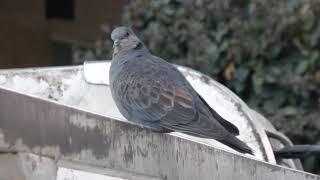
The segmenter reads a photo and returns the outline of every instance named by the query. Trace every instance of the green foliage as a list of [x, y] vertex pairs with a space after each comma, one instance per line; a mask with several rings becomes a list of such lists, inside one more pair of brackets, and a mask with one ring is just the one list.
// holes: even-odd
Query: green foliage
[[[320, 41], [320, 1], [316, 0], [247, 0], [243, 1], [231, 0], [164, 0], [158, 1], [139, 0], [131, 1], [125, 9], [123, 19], [125, 24], [132, 26], [153, 53], [169, 61], [197, 69], [221, 82], [231, 89], [246, 101], [250, 106], [259, 111], [273, 121], [274, 125], [285, 133], [296, 143], [309, 143], [313, 144], [320, 143], [320, 59], [319, 55]], [[320, 160], [311, 162], [320, 164]], [[319, 168], [311, 170], [319, 172]]]

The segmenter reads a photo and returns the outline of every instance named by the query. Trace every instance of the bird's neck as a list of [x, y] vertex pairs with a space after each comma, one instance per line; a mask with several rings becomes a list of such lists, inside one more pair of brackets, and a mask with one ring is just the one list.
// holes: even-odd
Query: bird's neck
[[113, 55], [113, 59], [123, 59], [127, 60], [131, 58], [129, 57], [134, 57], [140, 55], [148, 55], [149, 53], [148, 49], [140, 42], [141, 43], [137, 44], [138, 45], [132, 48], [126, 48], [118, 50], [114, 50]]
[[114, 51], [110, 70], [109, 74], [110, 82], [112, 84], [114, 80], [122, 70], [124, 64], [125, 64], [134, 58], [140, 56], [146, 56], [150, 55], [149, 51], [143, 46], [142, 47], [134, 49], [125, 50], [121, 50], [116, 53]]

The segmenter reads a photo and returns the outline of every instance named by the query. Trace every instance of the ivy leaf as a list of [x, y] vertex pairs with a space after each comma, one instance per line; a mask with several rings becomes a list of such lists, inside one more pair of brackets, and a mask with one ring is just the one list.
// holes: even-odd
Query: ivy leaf
[[290, 116], [298, 114], [298, 110], [294, 107], [290, 106], [292, 107], [289, 106], [287, 107], [286, 107], [282, 109], [281, 110], [282, 113], [287, 116]]
[[302, 74], [303, 73], [307, 70], [309, 63], [307, 60], [301, 60], [301, 61], [298, 65], [296, 69], [296, 73], [298, 74]]

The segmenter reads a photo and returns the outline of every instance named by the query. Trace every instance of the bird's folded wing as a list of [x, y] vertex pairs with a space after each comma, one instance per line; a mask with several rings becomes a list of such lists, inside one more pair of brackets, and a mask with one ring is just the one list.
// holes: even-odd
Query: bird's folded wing
[[[197, 97], [193, 97], [189, 91], [182, 87], [175, 87], [166, 82], [159, 82], [156, 80], [141, 78], [140, 81], [134, 84], [130, 84], [130, 90], [126, 91], [123, 100], [123, 104], [126, 104], [125, 108], [136, 115], [140, 120], [145, 121], [158, 123], [159, 122], [162, 127], [176, 131], [200, 137], [209, 138], [219, 138], [225, 131], [218, 121], [213, 120], [208, 110], [202, 108], [206, 108]], [[196, 104], [197, 100], [199, 104]]]
[[186, 124], [193, 120], [196, 115], [196, 111], [192, 97], [186, 90], [177, 88], [171, 85], [167, 82], [160, 82], [159, 80], [155, 80], [147, 78], [140, 78], [139, 81], [135, 81], [135, 83], [127, 84], [128, 87], [123, 87], [128, 91], [123, 91], [122, 97], [122, 102], [127, 110], [134, 113], [139, 116], [140, 119], [146, 121], [159, 121], [166, 117], [166, 124], [176, 125], [179, 124]]

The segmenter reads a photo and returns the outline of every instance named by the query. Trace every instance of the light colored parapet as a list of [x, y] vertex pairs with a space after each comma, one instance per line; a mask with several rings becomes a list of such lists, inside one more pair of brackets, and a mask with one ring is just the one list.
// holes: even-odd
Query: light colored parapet
[[98, 171], [102, 173], [114, 173], [125, 179], [144, 179], [148, 176], [152, 179], [183, 180], [229, 179], [246, 180], [250, 179], [269, 180], [281, 180], [285, 179], [296, 180], [303, 180], [320, 179], [315, 175], [290, 169], [256, 160], [243, 156], [224, 151], [213, 147], [167, 134], [154, 133], [131, 124], [63, 105], [56, 102], [18, 93], [4, 88], [0, 89], [0, 146], [13, 149], [18, 152], [33, 153], [40, 156], [52, 158], [61, 166], [72, 168], [84, 167], [88, 171]]
[[[71, 106], [99, 114], [109, 117], [114, 117], [125, 122], [127, 120], [121, 115], [113, 101], [108, 83], [108, 78], [110, 61], [94, 61], [85, 63], [84, 66], [56, 67], [44, 68], [32, 68], [8, 70], [0, 70], [0, 87], [8, 88], [21, 93], [35, 96], [41, 98], [54, 100], [62, 104]], [[254, 122], [257, 122], [251, 117], [252, 113], [245, 103], [229, 90], [217, 82], [202, 74], [196, 71], [180, 66], [179, 69], [198, 92], [207, 102], [213, 108], [223, 117], [238, 127], [240, 132], [239, 138], [251, 147], [255, 152], [255, 158], [272, 163], [276, 163], [269, 140], [261, 127], [258, 130]], [[197, 138], [179, 133], [172, 133], [174, 135], [211, 146], [220, 147], [232, 152], [237, 153], [232, 149], [214, 140]]]

